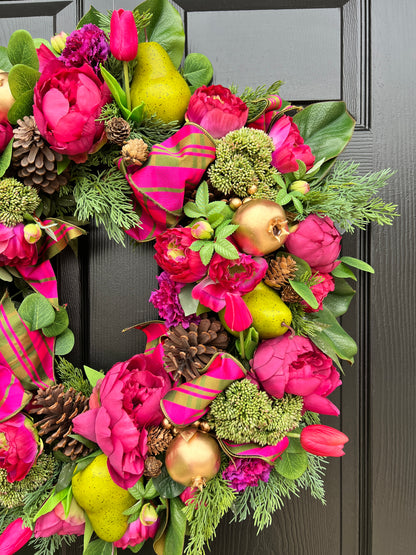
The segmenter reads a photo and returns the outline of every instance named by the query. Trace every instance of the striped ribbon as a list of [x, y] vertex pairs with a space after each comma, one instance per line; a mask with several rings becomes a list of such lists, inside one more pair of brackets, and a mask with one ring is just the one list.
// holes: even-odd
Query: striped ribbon
[[162, 336], [166, 335], [168, 329], [163, 321], [155, 320], [135, 325], [128, 328], [122, 329], [123, 333], [132, 329], [136, 329], [140, 330], [144, 332], [147, 340], [145, 348], [145, 354], [151, 354], [155, 349], [161, 342]]
[[161, 407], [164, 414], [174, 425], [181, 426], [186, 426], [198, 420], [208, 412], [210, 403], [229, 385], [234, 381], [245, 377], [246, 371], [244, 368], [237, 360], [227, 353], [216, 353], [208, 365], [208, 370], [200, 377], [175, 387], [169, 391], [161, 401]]
[[231, 457], [242, 458], [258, 458], [264, 460], [270, 464], [272, 464], [283, 452], [289, 446], [289, 439], [285, 437], [273, 447], [268, 445], [263, 447], [253, 443], [251, 444], [234, 444], [222, 439], [217, 439], [225, 453]]
[[56, 219], [49, 219], [42, 222], [43, 225], [50, 226], [49, 230], [53, 233], [54, 238], [47, 234], [45, 234], [42, 242], [38, 248], [39, 261], [48, 260], [63, 250], [68, 245], [70, 241], [86, 233], [83, 229], [69, 223]]
[[8, 366], [4, 366], [0, 365], [0, 423], [10, 418], [22, 410], [30, 400], [32, 398], [32, 394], [24, 390], [24, 389], [20, 382]]
[[0, 365], [10, 368], [13, 373], [19, 380], [25, 389], [30, 390], [39, 388], [44, 389], [54, 383], [53, 362], [54, 342], [55, 338], [47, 338], [39, 331], [30, 331], [18, 313], [6, 292], [0, 302]]
[[133, 165], [128, 167], [126, 177], [133, 191], [137, 209], [140, 214], [141, 226], [125, 231], [137, 241], [148, 241], [177, 223], [182, 214], [185, 190], [194, 188], [200, 182], [207, 167], [215, 158], [215, 145], [212, 139], [200, 128], [193, 124], [187, 123], [174, 135], [162, 143], [153, 146], [146, 165], [140, 168]]

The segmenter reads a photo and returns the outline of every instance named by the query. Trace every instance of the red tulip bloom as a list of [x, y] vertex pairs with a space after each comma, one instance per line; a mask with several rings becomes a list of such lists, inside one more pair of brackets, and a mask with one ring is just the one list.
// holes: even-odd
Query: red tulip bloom
[[112, 54], [116, 59], [127, 62], [132, 60], [137, 56], [138, 42], [138, 38], [137, 29], [133, 13], [127, 10], [120, 9], [113, 11], [110, 26], [110, 49]]
[[303, 448], [310, 453], [319, 456], [328, 456], [339, 457], [345, 454], [343, 450], [344, 445], [349, 439], [344, 433], [331, 427], [323, 425], [310, 425], [303, 428], [300, 437], [300, 441]]
[[11, 555], [15, 553], [28, 542], [32, 535], [32, 530], [24, 525], [22, 518], [18, 518], [8, 525], [0, 536], [0, 552], [4, 555]]

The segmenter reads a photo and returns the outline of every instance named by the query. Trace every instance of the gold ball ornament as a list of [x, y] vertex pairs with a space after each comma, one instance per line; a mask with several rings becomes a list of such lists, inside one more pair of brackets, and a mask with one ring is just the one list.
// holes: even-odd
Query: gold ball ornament
[[218, 473], [221, 462], [220, 448], [216, 440], [208, 434], [197, 431], [187, 442], [180, 433], [170, 444], [166, 453], [165, 464], [168, 472], [172, 479], [185, 486], [196, 487], [202, 490], [203, 486]]
[[245, 253], [258, 256], [263, 256], [273, 252], [282, 246], [289, 234], [289, 230], [285, 210], [278, 204], [270, 200], [262, 199], [254, 199], [249, 202], [242, 205], [234, 214], [232, 221], [233, 225], [238, 223], [239, 227], [232, 236], [239, 248]]

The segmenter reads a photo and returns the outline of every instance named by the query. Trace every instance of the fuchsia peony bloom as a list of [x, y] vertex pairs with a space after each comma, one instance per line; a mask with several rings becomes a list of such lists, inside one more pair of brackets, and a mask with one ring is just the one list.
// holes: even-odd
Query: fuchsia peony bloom
[[272, 165], [276, 167], [282, 174], [293, 172], [299, 170], [297, 160], [304, 162], [308, 171], [313, 166], [315, 159], [309, 146], [305, 144], [303, 139], [300, 134], [298, 128], [291, 117], [284, 115], [277, 120], [268, 133], [273, 140], [275, 149], [272, 155]]
[[314, 269], [323, 273], [330, 273], [340, 262], [336, 260], [340, 253], [341, 247], [341, 236], [335, 227], [331, 219], [326, 216], [321, 218], [313, 213], [300, 223], [295, 231], [289, 234], [286, 240], [285, 245], [286, 249], [291, 253], [303, 259]]
[[138, 46], [138, 38], [137, 29], [133, 13], [128, 10], [120, 9], [113, 11], [110, 26], [110, 47], [112, 55], [118, 60], [127, 62], [134, 60], [137, 54]]
[[21, 480], [26, 476], [36, 460], [38, 453], [38, 436], [31, 419], [22, 414], [21, 412], [6, 421], [0, 423], [0, 468], [7, 470], [7, 479], [10, 483]]
[[248, 114], [248, 109], [245, 103], [238, 97], [232, 94], [230, 90], [220, 85], [214, 85], [210, 86], [203, 86], [197, 89], [191, 96], [185, 117], [186, 121], [198, 124], [206, 130], [213, 138], [218, 139], [230, 132], [242, 128], [246, 122]]
[[33, 109], [35, 120], [41, 134], [48, 142], [53, 150], [69, 156], [76, 163], [85, 162], [88, 154], [97, 151], [105, 139], [104, 123], [96, 121], [103, 106], [112, 99], [107, 85], [100, 80], [89, 65], [85, 64], [79, 68], [73, 67], [67, 68], [62, 61], [56, 59], [51, 61], [46, 65], [34, 90], [34, 105]]
[[135, 546], [155, 536], [160, 522], [156, 511], [151, 503], [146, 503], [142, 508], [138, 519], [130, 524], [122, 538], [114, 542], [114, 546], [124, 549]]
[[145, 426], [159, 425], [164, 417], [160, 407], [160, 401], [171, 387], [170, 379], [163, 366], [163, 348], [160, 344], [150, 355], [139, 354], [124, 362], [115, 364], [97, 384], [90, 403], [90, 409], [75, 418], [73, 431], [97, 443], [108, 458], [108, 468], [114, 482], [126, 489], [133, 486], [143, 473], [145, 456], [147, 452], [147, 433]]
[[0, 536], [0, 553], [3, 555], [13, 555], [29, 541], [32, 536], [32, 532], [31, 528], [25, 526], [22, 518], [18, 518], [9, 524], [5, 529]]
[[36, 264], [38, 259], [38, 252], [35, 244], [29, 244], [24, 237], [24, 224], [21, 223], [13, 227], [8, 227], [1, 223], [0, 224], [0, 266], [12, 266], [23, 265], [28, 266]]
[[251, 362], [252, 368], [261, 384], [268, 394], [277, 398], [282, 398], [285, 392], [295, 395], [301, 395], [304, 399], [304, 410], [338, 416], [339, 412], [338, 408], [330, 401], [326, 397], [334, 391], [341, 383], [338, 373], [333, 365], [332, 360], [318, 349], [307, 337], [292, 336], [286, 335], [263, 341], [257, 349]]
[[189, 248], [196, 239], [192, 235], [191, 228], [175, 228], [169, 229], [156, 237], [155, 248], [156, 253], [154, 257], [158, 265], [167, 272], [169, 273], [172, 280], [181, 283], [189, 283], [200, 280], [206, 274], [207, 268], [202, 262], [199, 253], [193, 251]]
[[4, 122], [0, 122], [0, 153], [2, 153], [5, 149], [9, 143], [13, 136], [13, 129], [9, 122], [7, 121], [2, 121]]
[[323, 425], [308, 425], [301, 430], [300, 441], [303, 448], [310, 453], [319, 456], [328, 456], [339, 457], [345, 454], [343, 450], [345, 443], [349, 441], [349, 438], [342, 432], [331, 427]]
[[106, 61], [110, 51], [108, 40], [104, 32], [100, 28], [95, 25], [90, 23], [83, 26], [82, 28], [74, 30], [66, 39], [65, 46], [59, 59], [62, 60], [66, 67], [81, 67], [84, 63], [89, 64], [97, 74], [101, 65]]
[[223, 472], [223, 478], [229, 481], [231, 488], [239, 492], [243, 491], [248, 487], [254, 487], [258, 486], [260, 480], [264, 482], [268, 482], [271, 471], [273, 467], [264, 460], [253, 458], [235, 458]]
[[318, 273], [317, 278], [321, 280], [311, 287], [312, 292], [317, 300], [319, 304], [318, 308], [316, 309], [311, 308], [306, 302], [302, 300], [301, 303], [304, 307], [306, 312], [317, 312], [323, 309], [323, 301], [329, 293], [335, 289], [335, 285], [334, 280], [331, 274], [325, 273]]
[[30, 394], [26, 395], [25, 391], [21, 383], [11, 371], [10, 367], [3, 365], [0, 361], [0, 421], [8, 419], [23, 408], [30, 398]]
[[72, 498], [68, 515], [69, 516], [65, 517], [65, 510], [61, 501], [52, 511], [41, 516], [36, 520], [34, 532], [35, 537], [49, 537], [55, 534], [62, 535], [75, 535], [80, 536], [84, 534], [85, 526], [85, 517], [84, 512], [75, 500], [76, 499]]

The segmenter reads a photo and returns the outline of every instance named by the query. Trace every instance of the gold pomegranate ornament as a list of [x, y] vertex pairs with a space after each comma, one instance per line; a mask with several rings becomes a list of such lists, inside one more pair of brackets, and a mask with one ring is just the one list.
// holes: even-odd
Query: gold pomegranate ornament
[[288, 222], [285, 211], [281, 206], [273, 201], [264, 199], [254, 199], [242, 204], [242, 206], [236, 210], [232, 220], [232, 224], [238, 224], [239, 228], [234, 232], [233, 237], [240, 249], [247, 254], [262, 256], [273, 252], [282, 246], [289, 234]]
[[196, 487], [201, 490], [205, 484], [217, 474], [219, 470], [221, 462], [220, 448], [216, 440], [211, 436], [205, 433], [198, 431], [193, 428], [191, 433], [182, 432], [177, 435], [170, 444], [166, 453], [165, 464], [168, 472], [172, 479], [181, 484], [187, 486]]

